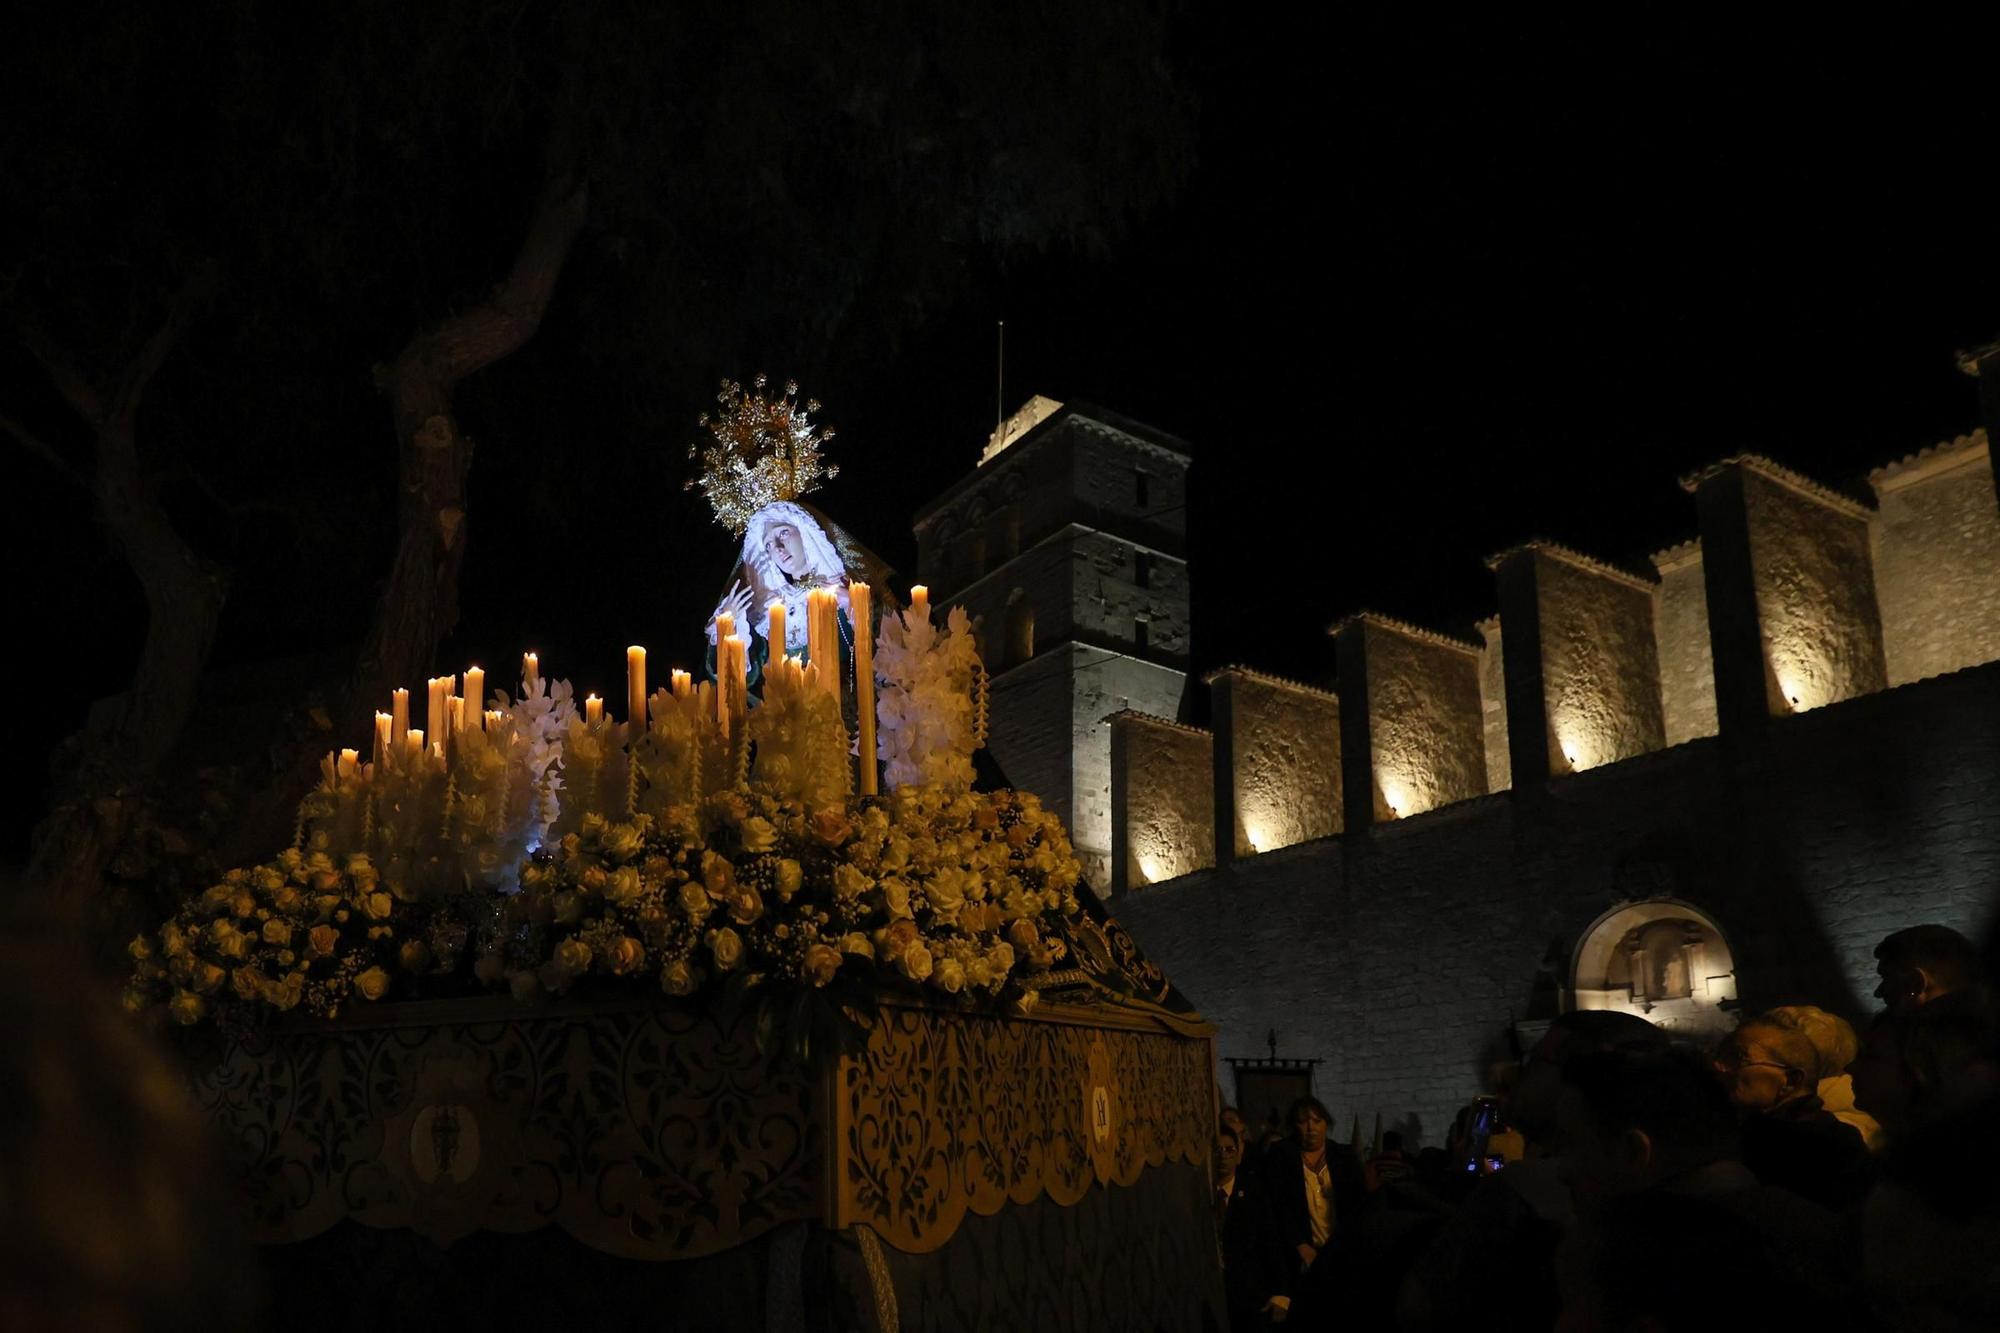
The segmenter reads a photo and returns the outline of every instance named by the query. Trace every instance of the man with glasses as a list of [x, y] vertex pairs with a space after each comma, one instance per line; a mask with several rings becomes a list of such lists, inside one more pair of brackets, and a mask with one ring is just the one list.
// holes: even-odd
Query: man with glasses
[[1780, 1187], [1838, 1210], [1861, 1200], [1870, 1180], [1869, 1153], [1859, 1133], [1824, 1109], [1816, 1092], [1820, 1074], [1820, 1056], [1806, 1034], [1754, 1018], [1721, 1042], [1711, 1064], [1740, 1119], [1743, 1162], [1763, 1184]]

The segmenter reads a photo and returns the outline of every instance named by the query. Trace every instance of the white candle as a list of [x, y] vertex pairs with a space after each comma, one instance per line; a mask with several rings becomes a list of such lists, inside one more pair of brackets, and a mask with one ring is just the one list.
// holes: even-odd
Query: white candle
[[536, 694], [539, 681], [539, 663], [537, 654], [531, 652], [523, 654], [522, 675], [525, 695], [532, 696]]
[[501, 729], [504, 715], [501, 710], [487, 710], [484, 714], [486, 732], [492, 735], [497, 735]]
[[349, 748], [340, 750], [336, 770], [341, 785], [345, 786], [355, 781], [359, 774], [359, 750]]
[[914, 585], [911, 589], [911, 611], [918, 617], [927, 621], [929, 617], [928, 589], [926, 585]]
[[464, 686], [463, 695], [475, 712], [483, 711], [485, 701], [484, 680], [485, 672], [477, 666], [468, 668], [464, 675]]
[[603, 701], [597, 694], [590, 694], [585, 701], [585, 720], [587, 724], [595, 724], [601, 720], [603, 712]]
[[725, 735], [734, 735], [747, 711], [747, 646], [742, 638], [734, 635], [718, 642], [718, 718]]
[[393, 744], [401, 744], [403, 738], [409, 730], [409, 711], [410, 691], [406, 688], [400, 688], [392, 691], [392, 716], [391, 739]]
[[672, 669], [670, 676], [670, 682], [673, 695], [678, 699], [685, 699], [691, 696], [693, 689], [691, 673], [680, 669]]
[[627, 648], [628, 700], [627, 717], [630, 737], [634, 742], [645, 733], [647, 722], [646, 682], [646, 649], [635, 645]]
[[872, 594], [869, 584], [857, 582], [850, 586], [850, 609], [854, 632], [854, 656], [857, 699], [859, 793], [863, 795], [877, 794], [875, 691], [872, 664], [873, 655]]
[[406, 734], [406, 757], [413, 768], [417, 766], [425, 754], [425, 732], [420, 729], [411, 729]]
[[391, 714], [378, 711], [374, 713], [375, 723], [375, 735], [372, 760], [378, 771], [382, 770], [389, 759], [393, 724], [393, 718]]
[[434, 738], [443, 736], [445, 723], [444, 712], [445, 706], [444, 702], [445, 696], [442, 678], [427, 678], [427, 698], [426, 733]]
[[724, 612], [717, 615], [716, 620], [716, 641], [718, 645], [735, 634], [734, 613]]

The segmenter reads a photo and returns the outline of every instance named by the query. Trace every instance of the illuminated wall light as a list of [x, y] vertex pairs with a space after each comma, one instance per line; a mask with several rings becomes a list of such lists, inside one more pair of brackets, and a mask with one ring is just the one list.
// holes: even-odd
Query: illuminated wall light
[[1253, 853], [1261, 853], [1273, 840], [1269, 835], [1269, 831], [1261, 822], [1245, 821], [1245, 836]]
[[1139, 861], [1139, 865], [1143, 883], [1148, 884], [1158, 883], [1163, 879], [1168, 877], [1163, 872], [1163, 868], [1155, 858], [1148, 856], [1142, 856]]

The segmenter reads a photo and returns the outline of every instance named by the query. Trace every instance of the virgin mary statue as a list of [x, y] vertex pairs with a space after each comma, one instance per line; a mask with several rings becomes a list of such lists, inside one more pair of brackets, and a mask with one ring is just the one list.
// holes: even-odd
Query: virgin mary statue
[[727, 612], [748, 644], [749, 681], [755, 689], [773, 650], [768, 640], [770, 605], [781, 602], [785, 610], [785, 645], [779, 650], [802, 661], [809, 659], [807, 639], [807, 597], [815, 589], [831, 590], [837, 598], [841, 669], [850, 697], [854, 630], [848, 585], [857, 577], [884, 588], [886, 567], [822, 514], [794, 500], [780, 500], [757, 509], [746, 525], [737, 570], [708, 623], [709, 665], [713, 672], [716, 617]]
[[838, 469], [822, 460], [822, 446], [834, 434], [809, 420], [818, 402], [798, 403], [796, 383], [787, 382], [781, 395], [765, 395], [766, 377], [758, 376], [749, 392], [733, 381], [723, 381], [718, 413], [700, 418], [710, 441], [689, 451], [703, 463], [700, 473], [687, 484], [703, 488], [721, 524], [742, 537], [738, 567], [707, 625], [709, 675], [714, 675], [717, 617], [727, 612], [747, 645], [748, 681], [756, 689], [774, 649], [768, 641], [770, 607], [780, 603], [785, 609], [785, 643], [774, 650], [802, 659], [808, 656], [808, 594], [823, 588], [837, 597], [841, 671], [849, 686], [843, 696], [851, 698], [853, 627], [849, 585], [857, 577], [886, 592], [888, 568], [800, 497]]

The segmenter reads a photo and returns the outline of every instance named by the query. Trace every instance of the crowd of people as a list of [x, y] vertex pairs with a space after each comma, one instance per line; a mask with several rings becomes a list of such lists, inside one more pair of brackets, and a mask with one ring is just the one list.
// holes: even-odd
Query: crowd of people
[[1332, 1113], [1310, 1095], [1293, 1103], [1281, 1132], [1251, 1133], [1233, 1107], [1219, 1116], [1214, 1207], [1231, 1329], [1560, 1330], [1564, 1333], [1737, 1329], [1937, 1333], [2000, 1329], [2000, 1177], [1990, 1140], [2000, 1125], [2000, 1027], [1975, 947], [1947, 926], [1921, 925], [1893, 933], [1876, 948], [1882, 1009], [1863, 1034], [1826, 1009], [1793, 1004], [1748, 1016], [1720, 1042], [1696, 1046], [1632, 1013], [1597, 1009], [1561, 1015], [1491, 1097], [1461, 1114], [1449, 1145], [1409, 1155], [1397, 1133], [1381, 1134], [1372, 1154], [1329, 1140]]

